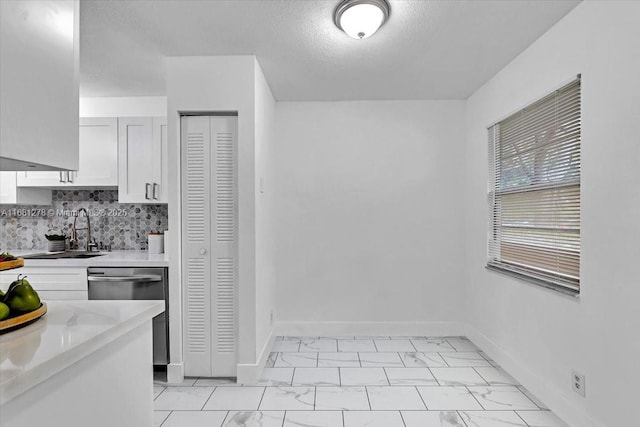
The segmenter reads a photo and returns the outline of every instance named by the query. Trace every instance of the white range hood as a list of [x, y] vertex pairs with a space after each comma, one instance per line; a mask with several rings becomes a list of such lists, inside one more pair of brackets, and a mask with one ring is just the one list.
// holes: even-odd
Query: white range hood
[[1, 0], [0, 8], [0, 170], [74, 170], [78, 169], [79, 125], [79, 0], [31, 1]]

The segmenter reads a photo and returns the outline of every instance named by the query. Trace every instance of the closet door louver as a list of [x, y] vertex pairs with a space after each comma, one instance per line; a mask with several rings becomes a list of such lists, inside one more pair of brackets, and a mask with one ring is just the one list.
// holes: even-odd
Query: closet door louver
[[580, 282], [580, 171], [581, 119], [580, 78], [490, 127], [488, 131], [489, 147], [489, 198], [488, 267], [512, 273], [544, 285], [578, 293]]

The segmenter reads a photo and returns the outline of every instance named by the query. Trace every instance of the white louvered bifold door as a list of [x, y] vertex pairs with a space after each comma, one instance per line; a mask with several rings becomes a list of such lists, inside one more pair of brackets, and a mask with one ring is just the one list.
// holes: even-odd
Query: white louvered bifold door
[[185, 306], [183, 323], [185, 340], [184, 347], [185, 376], [235, 376], [237, 361], [237, 317], [236, 313], [237, 285], [237, 201], [235, 161], [237, 118], [221, 116], [191, 116], [182, 118], [182, 183], [183, 287]]
[[211, 181], [212, 187], [210, 210], [212, 218], [212, 232], [211, 236], [212, 252], [211, 256], [213, 277], [212, 286], [213, 292], [211, 300], [213, 316], [212, 321], [212, 352], [213, 356], [212, 375], [220, 377], [236, 376], [237, 356], [236, 298], [237, 294], [237, 258], [236, 254], [237, 230], [237, 209], [235, 161], [237, 117], [226, 116], [210, 117], [210, 127], [212, 155], [211, 159], [212, 171]]
[[211, 376], [211, 311], [209, 302], [211, 297], [211, 264], [210, 260], [211, 242], [211, 213], [209, 207], [211, 188], [211, 180], [209, 164], [210, 152], [210, 132], [209, 117], [183, 117], [181, 122], [182, 156], [182, 280], [184, 299], [184, 310], [183, 323], [185, 376]]

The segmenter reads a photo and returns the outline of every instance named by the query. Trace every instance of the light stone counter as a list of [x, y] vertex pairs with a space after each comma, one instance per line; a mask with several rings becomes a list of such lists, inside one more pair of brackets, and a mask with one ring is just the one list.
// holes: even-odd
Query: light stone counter
[[[74, 258], [52, 259], [25, 259], [25, 266], [32, 267], [169, 267], [169, 261], [164, 254], [149, 254], [148, 251], [126, 250], [109, 252], [99, 251], [102, 255], [90, 258]], [[47, 250], [9, 250], [9, 252], [16, 256], [22, 256], [28, 254], [43, 253]]]
[[109, 425], [151, 427], [152, 421], [152, 345], [151, 319], [164, 310], [163, 301], [50, 301], [45, 316], [29, 326], [0, 336], [0, 425], [23, 426], [44, 425], [87, 426], [105, 426]]

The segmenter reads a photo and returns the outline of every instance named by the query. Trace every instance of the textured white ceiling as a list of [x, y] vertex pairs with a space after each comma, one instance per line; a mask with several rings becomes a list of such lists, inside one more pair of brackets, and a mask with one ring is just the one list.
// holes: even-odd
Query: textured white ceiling
[[481, 1], [391, 1], [391, 18], [375, 35], [362, 41], [351, 39], [334, 26], [331, 15], [339, 1], [289, 0], [208, 0], [106, 1], [82, 0], [80, 28], [81, 52], [81, 96], [129, 96], [166, 94], [163, 56], [256, 54], [276, 100], [447, 99], [465, 99], [580, 2], [576, 0], [561, 1], [517, 0]]

